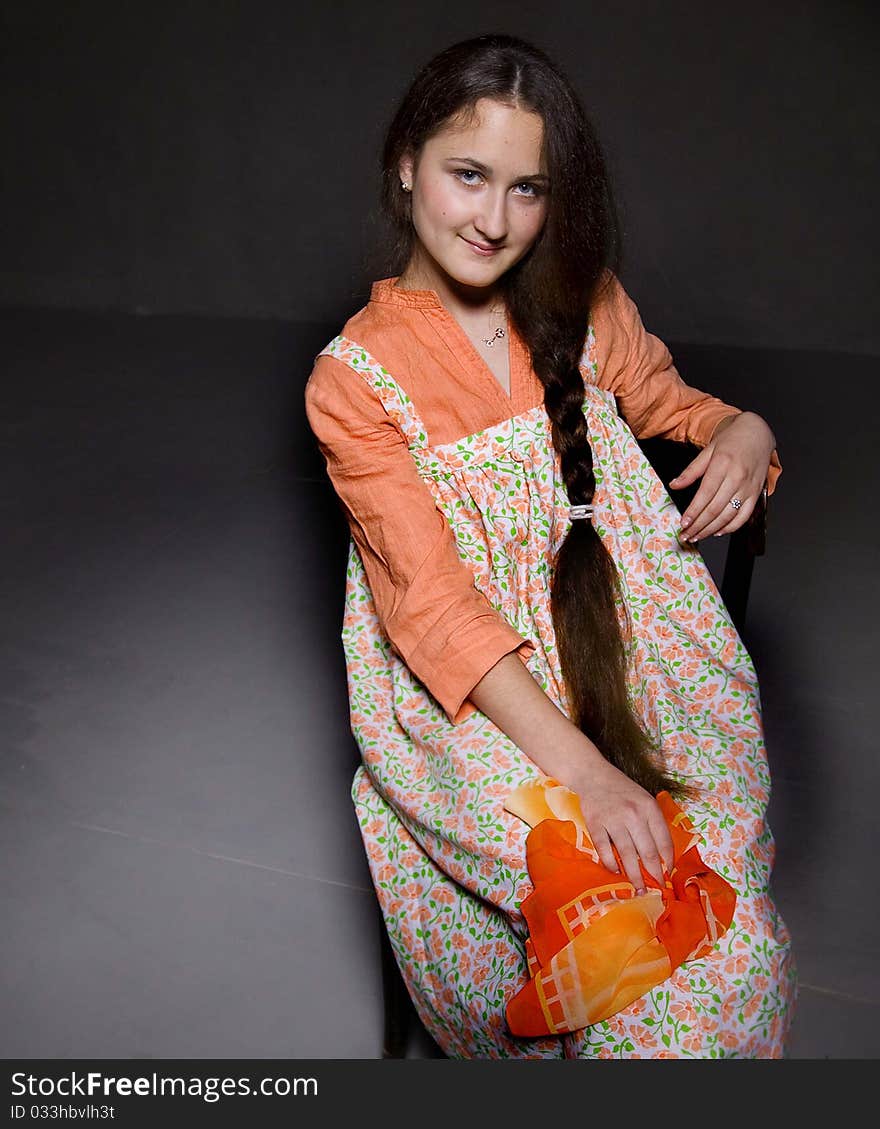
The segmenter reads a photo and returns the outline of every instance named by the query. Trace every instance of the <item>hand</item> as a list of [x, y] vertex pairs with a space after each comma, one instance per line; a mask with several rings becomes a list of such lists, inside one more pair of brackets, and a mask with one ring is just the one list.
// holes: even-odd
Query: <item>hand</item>
[[674, 861], [674, 849], [670, 833], [658, 803], [650, 794], [602, 757], [598, 755], [569, 787], [577, 793], [589, 834], [604, 866], [614, 873], [620, 873], [611, 845], [616, 849], [627, 878], [640, 894], [645, 888], [639, 865], [639, 859], [647, 872], [664, 888], [663, 866], [671, 872]]
[[[680, 538], [693, 542], [704, 536], [731, 533], [748, 521], [766, 482], [771, 456], [776, 444], [772, 430], [763, 418], [753, 412], [744, 412], [720, 421], [712, 439], [682, 473], [670, 481], [669, 485], [676, 489], [688, 486], [703, 475], [703, 481], [682, 517]], [[737, 510], [729, 504], [734, 497], [741, 499], [742, 504]]]

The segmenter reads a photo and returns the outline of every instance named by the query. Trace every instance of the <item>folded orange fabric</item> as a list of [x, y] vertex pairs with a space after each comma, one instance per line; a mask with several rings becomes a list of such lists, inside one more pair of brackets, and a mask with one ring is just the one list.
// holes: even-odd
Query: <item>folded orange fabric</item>
[[609, 1017], [670, 976], [680, 964], [709, 953], [733, 920], [737, 895], [728, 882], [705, 865], [696, 847], [700, 840], [688, 818], [665, 791], [656, 796], [674, 842], [674, 862], [662, 888], [643, 868], [645, 893], [639, 896], [624, 874], [614, 874], [601, 863], [589, 836], [576, 794], [556, 780], [548, 778], [521, 786], [509, 795], [503, 806], [532, 826], [526, 840], [527, 865], [534, 890], [520, 905], [530, 931], [526, 946], [531, 980], [508, 1002], [505, 1015], [513, 1035], [534, 1036], [575, 1031]]

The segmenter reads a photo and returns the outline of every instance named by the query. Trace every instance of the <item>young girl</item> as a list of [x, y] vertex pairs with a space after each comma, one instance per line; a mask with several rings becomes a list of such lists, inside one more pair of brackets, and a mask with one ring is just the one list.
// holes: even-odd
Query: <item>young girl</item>
[[[363, 757], [351, 790], [373, 880], [398, 962], [422, 1022], [447, 1056], [465, 1058], [780, 1057], [796, 985], [787, 932], [768, 892], [774, 844], [764, 819], [770, 786], [755, 671], [695, 543], [745, 524], [764, 488], [772, 494], [780, 468], [767, 422], [683, 384], [662, 341], [648, 334], [615, 273], [615, 213], [600, 147], [571, 86], [541, 51], [509, 36], [487, 36], [455, 45], [428, 62], [402, 101], [384, 144], [383, 200], [399, 236], [399, 275], [374, 283], [369, 302], [318, 357], [306, 389], [307, 413], [351, 529], [343, 628], [352, 728]], [[682, 518], [635, 441], [655, 434], [696, 444], [701, 450], [673, 486], [700, 485]]]

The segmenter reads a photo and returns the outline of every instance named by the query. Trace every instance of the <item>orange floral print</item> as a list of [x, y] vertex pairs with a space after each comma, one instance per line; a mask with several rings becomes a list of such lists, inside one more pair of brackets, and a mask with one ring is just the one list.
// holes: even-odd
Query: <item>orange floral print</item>
[[[516, 1036], [507, 1023], [506, 1006], [530, 979], [530, 940], [523, 909], [533, 889], [526, 860], [527, 825], [503, 808], [507, 794], [547, 778], [487, 717], [475, 710], [455, 725], [395, 651], [382, 631], [355, 542], [349, 548], [343, 631], [352, 727], [363, 757], [352, 783], [352, 797], [377, 895], [400, 968], [421, 1020], [444, 1052], [452, 1058], [770, 1058], [782, 1056], [797, 984], [789, 936], [769, 893], [774, 844], [765, 819], [770, 786], [756, 673], [701, 555], [678, 542], [678, 511], [638, 446], [611, 393], [596, 385], [595, 337], [591, 326], [583, 361], [585, 409], [596, 477], [594, 526], [617, 565], [632, 630], [630, 681], [634, 702], [676, 776], [699, 786], [698, 797], [683, 804], [706, 865], [736, 891], [734, 918], [708, 949], [679, 965], [662, 981], [609, 1017], [558, 1035]], [[430, 446], [425, 426], [401, 384], [360, 346], [339, 337], [324, 350], [356, 371], [406, 438], [416, 468], [451, 530], [476, 587], [511, 627], [534, 646], [526, 661], [533, 677], [561, 710], [568, 708], [550, 611], [551, 562], [568, 529], [568, 504], [543, 405], [451, 443]]]

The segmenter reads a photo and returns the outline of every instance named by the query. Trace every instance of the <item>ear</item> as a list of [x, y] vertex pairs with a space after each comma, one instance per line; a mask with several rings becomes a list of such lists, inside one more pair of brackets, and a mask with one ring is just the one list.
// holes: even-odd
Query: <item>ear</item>
[[400, 180], [409, 184], [413, 183], [414, 162], [412, 156], [408, 154], [402, 157], [398, 166], [398, 171]]

